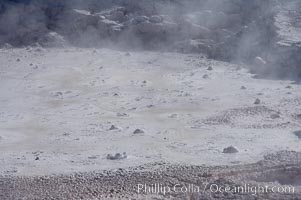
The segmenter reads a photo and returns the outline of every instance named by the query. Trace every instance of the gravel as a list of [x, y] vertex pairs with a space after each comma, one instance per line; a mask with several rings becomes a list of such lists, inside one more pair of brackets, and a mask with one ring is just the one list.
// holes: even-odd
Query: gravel
[[[214, 199], [258, 199], [262, 200], [271, 199], [300, 199], [301, 193], [301, 185], [294, 181], [291, 177], [300, 176], [301, 168], [301, 153], [286, 151], [266, 156], [265, 159], [256, 163], [247, 165], [225, 166], [217, 167], [195, 166], [171, 165], [163, 162], [149, 164], [133, 168], [97, 172], [42, 176], [19, 177], [15, 176], [4, 176], [0, 177], [0, 199], [8, 200], [23, 199], [128, 199], [205, 199], [209, 200]], [[260, 193], [253, 195], [250, 193], [214, 193], [214, 186], [242, 186], [247, 183], [250, 186], [273, 186], [282, 187], [281, 183], [294, 186], [295, 193]], [[199, 192], [193, 191], [190, 193], [182, 192], [156, 193], [151, 193], [143, 191], [138, 192], [138, 184], [145, 186], [149, 186], [156, 184], [162, 184], [159, 186], [173, 186], [178, 184], [187, 187], [192, 186], [201, 188]]]

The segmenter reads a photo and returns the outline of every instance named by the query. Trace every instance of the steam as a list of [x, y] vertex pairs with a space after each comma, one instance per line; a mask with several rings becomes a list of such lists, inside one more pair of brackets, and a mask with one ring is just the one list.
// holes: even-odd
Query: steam
[[[291, 63], [295, 65], [292, 70], [283, 70], [284, 61], [279, 59], [280, 50], [274, 47], [277, 42], [276, 26], [274, 28], [274, 18], [276, 10], [281, 4], [275, 0], [256, 0], [252, 1], [230, 0], [189, 0], [185, 1], [175, 0], [76, 0], [69, 1], [53, 0], [12, 1], [6, 0], [0, 2], [0, 44], [8, 43], [14, 46], [39, 44], [53, 46], [48, 43], [53, 40], [56, 45], [62, 43], [75, 45], [85, 47], [117, 46], [128, 49], [148, 49], [202, 53], [207, 54], [210, 58], [235, 62], [242, 62], [252, 65], [251, 70], [262, 75], [276, 76], [281, 73], [290, 76], [296, 74], [293, 70], [299, 70], [297, 63]], [[290, 57], [297, 53], [292, 53], [285, 58]], [[258, 64], [258, 58], [264, 61]], [[156, 18], [157, 22], [151, 21]]]

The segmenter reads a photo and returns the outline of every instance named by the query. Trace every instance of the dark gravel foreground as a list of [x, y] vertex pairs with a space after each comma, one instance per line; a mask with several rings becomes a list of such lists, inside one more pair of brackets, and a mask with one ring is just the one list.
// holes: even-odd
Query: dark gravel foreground
[[[296, 200], [301, 198], [301, 153], [285, 151], [266, 156], [263, 160], [254, 164], [246, 165], [216, 167], [171, 165], [164, 163], [155, 163], [125, 170], [123, 169], [118, 169], [114, 171], [109, 171], [85, 173], [79, 173], [68, 175], [59, 175], [35, 177], [20, 177], [6, 176], [0, 178], [0, 200], [33, 199], [121, 199], [206, 199], [266, 199], [277, 199], [281, 200], [292, 199]], [[224, 187], [246, 186], [250, 188], [254, 186], [260, 186], [269, 187], [269, 191], [259, 192], [255, 195], [254, 188], [244, 192], [216, 192], [217, 185]], [[144, 188], [138, 193], [138, 183], [141, 188], [145, 186], [149, 189], [153, 185], [153, 192], [145, 192]], [[166, 191], [167, 186], [171, 188], [170, 192]], [[275, 193], [270, 190], [274, 187]], [[167, 194], [164, 195], [164, 187]], [[157, 194], [160, 189], [161, 193]], [[291, 188], [290, 192], [287, 188]]]

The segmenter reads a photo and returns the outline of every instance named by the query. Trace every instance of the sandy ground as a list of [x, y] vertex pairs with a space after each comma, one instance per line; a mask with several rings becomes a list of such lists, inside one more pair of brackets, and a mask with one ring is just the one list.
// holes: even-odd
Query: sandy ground
[[[0, 49], [0, 145], [0, 174], [5, 175], [46, 175], [56, 173], [66, 173], [123, 168], [161, 161], [176, 164], [188, 164], [213, 166], [253, 163], [262, 159], [264, 155], [283, 150], [301, 151], [300, 139], [293, 132], [301, 129], [301, 110], [301, 86], [287, 81], [257, 79], [241, 66], [206, 59], [199, 55], [152, 52], [127, 52], [105, 49], [56, 49], [29, 48], [25, 49]], [[111, 161], [106, 158], [108, 154], [123, 153], [127, 153], [127, 159]], [[239, 152], [235, 154], [223, 154], [223, 149], [231, 145], [235, 146]], [[141, 129], [144, 133], [133, 134], [136, 129]], [[260, 104], [253, 104], [258, 97]], [[117, 129], [109, 130], [113, 124]]]

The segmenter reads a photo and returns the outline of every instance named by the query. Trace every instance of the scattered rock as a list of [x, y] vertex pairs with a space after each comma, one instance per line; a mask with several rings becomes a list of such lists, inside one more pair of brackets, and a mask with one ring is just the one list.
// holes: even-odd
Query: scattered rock
[[213, 69], [210, 65], [207, 69], [208, 71], [212, 71]]
[[301, 130], [293, 132], [300, 140], [301, 138]]
[[129, 115], [125, 113], [117, 113], [117, 115], [116, 113], [117, 117], [127, 117]]
[[209, 78], [209, 75], [205, 74], [205, 76], [204, 74], [202, 78], [207, 79]]
[[145, 16], [138, 16], [136, 17], [132, 20], [133, 25], [134, 24], [137, 24], [145, 22], [149, 20], [149, 18]]
[[144, 131], [140, 129], [136, 129], [133, 133], [134, 134], [141, 134], [146, 133]]
[[18, 59], [15, 60], [18, 62], [22, 61], [18, 58]]
[[114, 125], [113, 125], [108, 129], [111, 130], [118, 130], [118, 128]]
[[161, 23], [163, 20], [161, 16], [155, 15], [153, 17], [152, 15], [149, 19], [150, 22], [155, 23]]
[[119, 160], [127, 158], [127, 156], [126, 152], [121, 153], [123, 154], [118, 153], [117, 152], [114, 156], [110, 154], [108, 154], [106, 158], [109, 160]]
[[233, 147], [234, 146], [230, 146], [228, 147], [223, 149], [223, 153], [233, 154], [234, 153], [238, 153], [238, 152], [237, 148]]
[[255, 104], [257, 105], [261, 103], [260, 99], [256, 99], [254, 103]]
[[39, 160], [39, 157], [36, 157], [35, 160]]
[[262, 58], [258, 56], [258, 57], [255, 58], [255, 63], [260, 66], [265, 65], [268, 63]]
[[241, 86], [242, 91], [243, 90], [248, 89], [244, 86]]
[[280, 115], [276, 113], [275, 114], [271, 114], [270, 118], [271, 117], [273, 119], [281, 118], [280, 117]]

